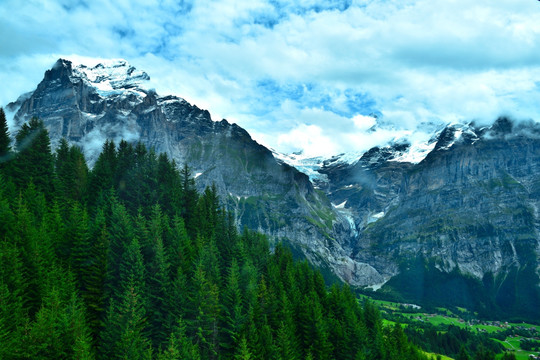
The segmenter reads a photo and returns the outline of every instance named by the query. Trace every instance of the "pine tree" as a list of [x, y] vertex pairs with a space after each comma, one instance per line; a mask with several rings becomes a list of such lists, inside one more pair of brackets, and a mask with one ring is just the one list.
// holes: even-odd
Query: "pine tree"
[[456, 360], [470, 360], [470, 358], [464, 346], [462, 345], [458, 354], [456, 358]]
[[225, 270], [230, 266], [233, 259], [237, 257], [236, 251], [237, 249], [238, 234], [232, 213], [224, 211], [219, 211], [217, 218], [217, 224], [215, 234], [215, 242], [217, 246], [223, 273], [222, 275], [226, 276]]
[[14, 230], [15, 222], [15, 215], [12, 210], [10, 200], [13, 201], [13, 199], [10, 199], [10, 194], [7, 193], [5, 186], [6, 185], [4, 176], [0, 173], [0, 242], [9, 238], [13, 236], [12, 231]]
[[90, 275], [90, 268], [92, 261], [91, 257], [92, 251], [92, 246], [90, 238], [90, 233], [88, 216], [86, 212], [78, 203], [74, 203], [71, 208], [67, 221], [66, 238], [65, 245], [70, 247], [69, 251], [69, 255], [71, 267], [76, 276], [79, 287], [83, 294], [86, 294], [88, 287], [88, 282]]
[[229, 270], [229, 275], [227, 279], [227, 284], [223, 292], [222, 299], [222, 309], [220, 319], [221, 338], [220, 345], [226, 352], [232, 354], [234, 349], [238, 347], [239, 336], [244, 322], [243, 305], [242, 296], [239, 283], [239, 268], [235, 258], [233, 261]]
[[240, 345], [238, 348], [237, 352], [234, 357], [235, 360], [249, 360], [253, 359], [253, 357], [250, 352], [248, 348], [247, 342], [245, 337], [242, 337], [240, 341]]
[[198, 348], [192, 344], [185, 334], [185, 326], [182, 320], [180, 318], [178, 323], [175, 327], [175, 329], [171, 334], [169, 338], [168, 344], [164, 351], [158, 355], [158, 360], [184, 360], [182, 359], [201, 360], [199, 353]]
[[165, 248], [172, 275], [176, 275], [177, 268], [182, 266], [182, 272], [186, 273], [189, 269], [195, 258], [195, 250], [189, 238], [185, 227], [183, 218], [177, 215], [175, 215], [172, 221], [172, 225], [165, 237]]
[[137, 282], [135, 278], [130, 278], [117, 311], [119, 312], [119, 337], [115, 344], [115, 353], [119, 358], [128, 359], [151, 359], [151, 343], [146, 337], [144, 332], [146, 319], [144, 305], [144, 300], [142, 296], [142, 292], [138, 292]]
[[36, 238], [39, 237], [34, 216], [28, 209], [26, 204], [21, 195], [19, 195], [16, 207], [14, 212], [15, 216], [15, 224], [13, 233], [10, 239], [14, 245], [18, 248], [21, 255], [22, 266], [24, 270], [23, 275], [23, 281], [25, 285], [25, 290], [24, 297], [26, 308], [30, 316], [33, 316], [40, 306], [40, 291], [45, 285], [40, 277], [45, 269], [48, 273], [48, 269], [38, 268], [38, 263], [34, 257]]
[[93, 359], [89, 331], [86, 322], [82, 305], [76, 294], [74, 276], [54, 264], [50, 269], [48, 281], [49, 285], [46, 289], [40, 309], [36, 315], [35, 320], [29, 332], [29, 337], [24, 347], [24, 357], [35, 359], [68, 358]]
[[217, 229], [217, 225], [220, 212], [219, 202], [215, 185], [214, 183], [211, 187], [207, 187], [201, 197], [199, 198], [196, 210], [196, 220], [198, 234], [203, 238], [210, 239], [215, 238], [215, 232]]
[[196, 344], [200, 348], [201, 357], [207, 359], [213, 359], [217, 357], [218, 345], [218, 336], [219, 336], [217, 324], [219, 315], [219, 293], [217, 285], [211, 282], [207, 277], [201, 262], [199, 261], [196, 265], [192, 281], [193, 287], [190, 300], [191, 306], [191, 313], [194, 317], [191, 321], [190, 327], [193, 334], [195, 334]]
[[368, 301], [364, 305], [364, 319], [366, 326], [368, 334], [367, 335], [370, 340], [368, 346], [368, 359], [380, 359], [383, 355], [383, 347], [384, 343], [382, 331], [382, 324], [379, 312], [375, 305]]
[[6, 163], [10, 160], [11, 156], [11, 150], [10, 145], [11, 141], [8, 127], [7, 122], [3, 108], [0, 107], [0, 172], [6, 168]]
[[195, 237], [197, 233], [196, 222], [196, 209], [198, 200], [198, 196], [195, 185], [195, 181], [192, 177], [191, 171], [185, 163], [180, 172], [180, 177], [182, 194], [181, 203], [181, 215], [184, 219], [186, 228], [188, 233], [191, 238]]
[[23, 275], [24, 268], [19, 249], [15, 244], [0, 239], [0, 345], [0, 358], [14, 358], [15, 354], [23, 345], [24, 326], [29, 320], [27, 316], [26, 305], [26, 283]]
[[45, 216], [47, 211], [47, 204], [45, 196], [35, 185], [32, 180], [27, 186], [22, 193], [23, 195], [24, 201], [28, 208], [32, 213], [36, 224], [41, 223]]
[[10, 296], [9, 290], [8, 290], [6, 285], [0, 280], [0, 358], [9, 358], [14, 357], [13, 354], [15, 351], [15, 349], [18, 345], [13, 337], [13, 333], [8, 330], [9, 325], [7, 319], [7, 315], [9, 314], [8, 303]]
[[296, 329], [294, 321], [294, 311], [292, 305], [284, 291], [281, 297], [281, 301], [280, 308], [282, 312], [282, 319], [280, 322], [277, 333], [277, 340], [276, 338], [279, 354], [282, 359], [292, 359], [290, 360], [300, 359], [300, 355], [297, 337], [296, 336]]
[[56, 151], [55, 164], [56, 175], [58, 182], [57, 186], [59, 194], [63, 198], [69, 198], [69, 190], [74, 183], [73, 174], [70, 168], [69, 145], [66, 139], [62, 138]]
[[389, 326], [384, 328], [386, 335], [386, 344], [385, 348], [388, 358], [394, 358], [400, 356], [405, 359], [409, 359], [412, 356], [410, 347], [409, 346], [407, 338], [400, 324], [396, 323], [394, 326], [390, 327]]
[[262, 326], [258, 330], [257, 341], [255, 345], [256, 352], [255, 353], [259, 356], [264, 359], [274, 359], [277, 351], [276, 347], [274, 344], [274, 338], [272, 332], [272, 330], [265, 317], [262, 322]]
[[107, 252], [108, 257], [107, 264], [108, 272], [106, 282], [108, 293], [114, 297], [118, 298], [121, 290], [119, 284], [121, 276], [120, 264], [121, 264], [124, 257], [125, 244], [129, 244], [131, 242], [135, 235], [131, 219], [124, 206], [116, 201], [113, 201], [112, 206], [111, 223], [109, 231], [110, 240], [109, 244], [109, 248]]
[[[187, 276], [182, 272], [182, 267], [178, 267], [176, 273], [171, 281], [170, 295], [167, 300], [168, 302], [167, 306], [169, 310], [168, 319], [173, 322], [178, 320], [187, 316], [187, 310], [189, 306], [188, 292], [189, 286]], [[170, 327], [169, 323], [166, 325]]]
[[78, 298], [77, 294], [73, 292], [66, 307], [67, 312], [69, 315], [69, 322], [68, 343], [73, 344], [72, 352], [74, 359], [89, 360], [94, 359], [95, 356], [93, 346], [93, 341], [89, 324], [87, 320], [83, 302]]
[[37, 189], [41, 191], [49, 197], [53, 195], [53, 186], [54, 168], [53, 157], [51, 152], [49, 135], [42, 121], [34, 117], [30, 120], [28, 124], [24, 123], [16, 136], [16, 145], [17, 155], [14, 167], [13, 179], [20, 188], [24, 187], [32, 181], [36, 185]]
[[201, 264], [209, 281], [215, 284], [221, 284], [221, 274], [220, 265], [217, 247], [214, 240], [212, 239], [206, 241], [203, 240], [204, 245], [199, 254]]
[[155, 347], [159, 347], [164, 345], [175, 321], [171, 317], [172, 309], [168, 308], [171, 303], [170, 296], [171, 282], [170, 284], [169, 268], [162, 238], [164, 222], [159, 205], [154, 205], [152, 212], [152, 216], [149, 223], [149, 238], [152, 246], [151, 253], [151, 257], [148, 264], [148, 278], [149, 312], [150, 318], [149, 327]]
[[106, 330], [103, 334], [101, 341], [102, 345], [102, 357], [116, 357], [128, 359], [144, 359], [151, 355], [151, 343], [145, 336], [147, 302], [144, 297], [145, 283], [144, 266], [140, 246], [136, 236], [128, 243], [124, 244], [125, 248], [122, 254], [121, 265], [119, 271], [119, 281], [118, 285], [121, 292], [117, 302], [113, 298], [110, 304], [105, 323]]
[[252, 265], [251, 259], [247, 259], [244, 263], [241, 268], [240, 275], [240, 287], [244, 295], [243, 298], [243, 308], [248, 309], [254, 307], [256, 303], [257, 299], [258, 278], [258, 274], [257, 270], [253, 264]]
[[70, 147], [66, 139], [62, 138], [56, 153], [56, 159], [55, 164], [57, 184], [57, 190], [63, 199], [82, 202], [86, 196], [88, 177], [88, 168], [82, 151], [79, 147], [73, 146]]
[[127, 197], [125, 200], [127, 208], [132, 211], [141, 208], [145, 210], [157, 202], [157, 159], [153, 149], [147, 150], [144, 144], [139, 142], [136, 146], [134, 150], [135, 163], [133, 169], [129, 174], [129, 181], [126, 182]]
[[119, 197], [125, 199], [129, 197], [128, 191], [128, 187], [129, 177], [132, 170], [135, 165], [134, 152], [133, 146], [126, 141], [122, 139], [118, 147], [116, 165], [115, 167], [114, 180], [115, 187], [118, 189]]
[[165, 153], [161, 153], [158, 158], [157, 180], [158, 188], [158, 200], [164, 212], [165, 213], [172, 217], [176, 215], [180, 215], [181, 208], [182, 190], [181, 186], [180, 175], [175, 166], [173, 161], [171, 163]]
[[90, 258], [88, 266], [88, 272], [86, 275], [86, 290], [84, 297], [88, 311], [88, 322], [94, 339], [98, 340], [98, 332], [101, 326], [101, 321], [104, 315], [106, 303], [105, 283], [108, 271], [107, 260], [108, 256], [107, 252], [109, 248], [109, 234], [107, 229], [104, 211], [100, 209], [97, 213], [91, 227], [90, 231], [93, 242], [89, 253]]
[[89, 171], [84, 155], [80, 147], [75, 146], [71, 146], [70, 151], [70, 158], [72, 166], [73, 175], [74, 179], [73, 187], [71, 190], [70, 195], [72, 199], [81, 202], [85, 202], [87, 199], [87, 193], [89, 178]]
[[505, 351], [501, 359], [502, 360], [516, 360], [516, 356], [514, 352]]
[[310, 308], [310, 328], [309, 334], [310, 338], [308, 342], [310, 345], [310, 353], [313, 355], [314, 359], [331, 359], [332, 347], [328, 339], [328, 331], [323, 316], [323, 310], [320, 302], [314, 291], [313, 291], [308, 299], [308, 305]]
[[92, 171], [89, 176], [88, 193], [88, 198], [91, 205], [95, 205], [99, 203], [99, 200], [102, 195], [102, 192], [112, 188], [114, 184], [115, 173], [117, 164], [117, 157], [116, 148], [114, 142], [107, 140], [104, 144], [101, 152], [96, 162]]
[[477, 360], [493, 360], [496, 358], [495, 357], [494, 353], [487, 349], [482, 345], [480, 345], [475, 353], [474, 359]]

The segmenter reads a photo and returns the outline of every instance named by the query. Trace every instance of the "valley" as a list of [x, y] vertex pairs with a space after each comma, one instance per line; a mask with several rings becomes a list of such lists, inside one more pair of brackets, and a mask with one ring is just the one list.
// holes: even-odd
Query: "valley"
[[[493, 319], [487, 320], [478, 318], [479, 314], [460, 307], [455, 307], [451, 309], [440, 307], [434, 307], [424, 308], [418, 305], [382, 300], [378, 300], [366, 295], [360, 295], [359, 300], [362, 303], [367, 301], [372, 302], [378, 306], [385, 326], [394, 326], [400, 324], [405, 327], [405, 332], [411, 340], [424, 349], [430, 349], [432, 355], [441, 354], [447, 358], [452, 359], [449, 355], [455, 350], [449, 337], [441, 343], [440, 338], [434, 337], [432, 333], [443, 334], [451, 332], [460, 334], [459, 345], [465, 345], [472, 349], [471, 354], [481, 345], [491, 349], [498, 354], [495, 358], [500, 359], [503, 351], [515, 354], [517, 360], [532, 359], [540, 356], [540, 325], [523, 322], [502, 321]], [[440, 351], [446, 349], [446, 354]]]

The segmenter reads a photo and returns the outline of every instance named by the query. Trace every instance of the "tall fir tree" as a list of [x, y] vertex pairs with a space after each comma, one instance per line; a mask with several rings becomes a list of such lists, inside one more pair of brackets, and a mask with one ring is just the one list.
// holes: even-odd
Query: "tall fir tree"
[[11, 158], [11, 145], [10, 147], [11, 142], [9, 130], [6, 118], [5, 113], [2, 107], [0, 107], [0, 173], [6, 168], [6, 164]]
[[118, 298], [122, 290], [119, 284], [121, 277], [121, 264], [124, 257], [125, 245], [130, 243], [135, 235], [131, 218], [124, 206], [114, 199], [112, 206], [109, 233], [109, 247], [107, 251], [107, 267], [108, 271], [106, 281], [106, 290], [109, 297]]
[[158, 360], [182, 360], [184, 359], [197, 360], [201, 359], [198, 348], [194, 346], [190, 339], [186, 335], [184, 323], [180, 318], [178, 322], [170, 336], [165, 350], [158, 355]]
[[104, 211], [100, 209], [97, 213], [93, 222], [90, 227], [90, 235], [93, 240], [89, 255], [88, 272], [86, 275], [86, 290], [83, 296], [87, 306], [88, 312], [88, 321], [94, 340], [98, 340], [98, 335], [105, 312], [106, 300], [105, 284], [108, 272], [108, 264], [107, 264], [109, 244], [109, 238]]
[[180, 215], [181, 207], [182, 190], [181, 186], [180, 175], [174, 163], [170, 161], [165, 153], [161, 153], [158, 158], [157, 178], [158, 194], [158, 200], [164, 212], [165, 213], [172, 217], [176, 215]]
[[196, 338], [195, 344], [199, 347], [202, 359], [215, 359], [218, 355], [218, 338], [219, 334], [218, 330], [219, 306], [219, 290], [217, 285], [208, 279], [201, 261], [196, 264], [193, 277], [190, 304], [191, 313], [192, 317], [190, 323], [191, 332]]
[[32, 182], [36, 185], [37, 189], [43, 192], [49, 198], [53, 196], [54, 168], [53, 156], [51, 152], [50, 141], [48, 133], [42, 121], [34, 117], [27, 123], [23, 124], [16, 136], [16, 149], [17, 153], [13, 169], [13, 178], [16, 184], [21, 188]]
[[88, 180], [88, 168], [82, 150], [76, 146], [70, 146], [65, 138], [62, 138], [56, 152], [55, 166], [56, 172], [57, 193], [61, 194], [61, 199], [66, 199], [69, 201], [77, 201], [82, 202], [85, 200]]
[[234, 258], [228, 273], [227, 283], [222, 295], [222, 307], [220, 319], [220, 338], [221, 336], [220, 345], [226, 352], [232, 354], [234, 349], [238, 348], [240, 334], [244, 323], [243, 304], [239, 281], [240, 273], [239, 267], [237, 262]]
[[89, 177], [88, 192], [88, 197], [90, 205], [96, 205], [103, 201], [104, 191], [113, 188], [117, 163], [117, 156], [116, 147], [113, 141], [106, 140], [102, 148], [102, 151], [99, 156]]
[[151, 254], [147, 268], [147, 293], [149, 297], [149, 329], [152, 335], [152, 339], [156, 348], [164, 346], [168, 336], [177, 320], [173, 316], [173, 309], [169, 308], [171, 304], [171, 295], [172, 285], [170, 281], [169, 265], [165, 251], [163, 242], [164, 224], [167, 220], [163, 218], [159, 205], [155, 205], [152, 209], [152, 214], [149, 223], [149, 229], [148, 233], [151, 246]]
[[125, 248], [122, 254], [118, 285], [120, 294], [117, 301], [113, 299], [110, 304], [105, 323], [107, 330], [101, 340], [102, 356], [107, 357], [115, 357], [129, 359], [151, 359], [151, 343], [146, 336], [147, 312], [147, 301], [145, 297], [145, 272], [143, 260], [139, 243], [135, 236], [128, 242], [123, 244]]
[[470, 360], [470, 357], [466, 350], [464, 346], [462, 345], [456, 358], [456, 360]]
[[254, 359], [249, 350], [246, 338], [242, 337], [240, 341], [240, 344], [235, 355], [234, 356], [234, 360], [250, 360]]
[[184, 219], [187, 232], [191, 238], [195, 238], [197, 233], [196, 220], [196, 209], [198, 201], [198, 195], [192, 174], [187, 164], [184, 165], [180, 172], [180, 177], [182, 194], [180, 206], [181, 206], [180, 213]]

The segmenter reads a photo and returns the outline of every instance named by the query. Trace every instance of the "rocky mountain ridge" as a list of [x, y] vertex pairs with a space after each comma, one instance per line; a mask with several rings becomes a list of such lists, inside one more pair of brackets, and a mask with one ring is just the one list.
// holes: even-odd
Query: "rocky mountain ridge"
[[285, 163], [276, 161], [271, 151], [254, 141], [244, 129], [225, 120], [212, 121], [209, 112], [201, 109], [176, 96], [162, 96], [147, 88], [148, 74], [133, 68], [124, 60], [101, 63], [93, 67], [75, 65], [68, 60], [60, 59], [45, 73], [44, 78], [33, 92], [24, 95], [6, 107], [12, 112], [17, 126], [35, 116], [43, 120], [49, 132], [53, 150], [62, 137], [81, 147], [90, 165], [94, 163], [106, 139], [112, 139], [118, 144], [121, 139], [133, 142], [140, 141], [157, 152], [164, 152], [178, 164], [187, 163], [196, 177], [196, 183], [200, 190], [214, 184], [225, 206], [233, 212], [239, 228], [246, 226], [268, 234], [272, 240], [287, 242], [302, 256], [345, 281], [353, 280], [358, 268], [370, 268], [351, 259], [342, 248], [338, 239], [349, 236], [349, 221], [333, 209], [326, 196], [315, 189], [307, 176]]
[[410, 143], [405, 139], [353, 156], [347, 154], [329, 159], [303, 159], [300, 154], [285, 155], [274, 152], [255, 142], [245, 130], [224, 120], [212, 121], [209, 113], [175, 96], [162, 96], [145, 86], [149, 76], [121, 60], [89, 67], [60, 59], [46, 74], [36, 89], [8, 106], [19, 125], [33, 116], [41, 117], [49, 130], [53, 145], [63, 137], [83, 148], [90, 164], [95, 160], [105, 139], [139, 141], [159, 152], [165, 152], [179, 164], [187, 163], [193, 170], [199, 188], [215, 184], [225, 206], [234, 213], [237, 224], [262, 231], [274, 239], [285, 242], [322, 269], [355, 286], [381, 288], [381, 292], [419, 302], [448, 303], [515, 314], [523, 314], [540, 319], [540, 309], [532, 304], [540, 303], [539, 273], [540, 269], [540, 125], [533, 122], [515, 122], [503, 117], [490, 126], [478, 126], [474, 124], [454, 124], [438, 129], [426, 143]]
[[[432, 149], [420, 163], [394, 161], [407, 149], [406, 144], [371, 149], [353, 164], [329, 162], [319, 169], [329, 180], [320, 186], [334, 204], [342, 204], [343, 210], [348, 210], [354, 219], [358, 235], [350, 244], [343, 244], [345, 249], [350, 249], [353, 259], [371, 264], [387, 282], [383, 289], [389, 292], [396, 291], [418, 301], [432, 300], [436, 302], [451, 299], [453, 303], [469, 304], [481, 299], [482, 306], [515, 313], [526, 311], [534, 317], [540, 316], [540, 311], [536, 305], [540, 299], [539, 277], [540, 251], [540, 220], [538, 212], [540, 197], [540, 124], [533, 122], [514, 122], [502, 116], [489, 127], [479, 127], [474, 124], [446, 126], [438, 135]], [[364, 285], [371, 285], [368, 279], [363, 279]], [[434, 285], [435, 280], [442, 285]]]

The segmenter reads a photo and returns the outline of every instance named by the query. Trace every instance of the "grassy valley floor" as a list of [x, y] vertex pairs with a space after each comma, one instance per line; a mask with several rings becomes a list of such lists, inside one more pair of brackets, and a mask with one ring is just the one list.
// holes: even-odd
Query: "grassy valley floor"
[[[460, 339], [465, 343], [478, 341], [493, 342], [499, 345], [492, 348], [498, 348], [495, 358], [499, 359], [503, 357], [504, 351], [512, 352], [518, 360], [536, 358], [540, 359], [540, 326], [528, 323], [516, 323], [493, 320], [489, 321], [478, 319], [476, 314], [462, 308], [449, 309], [443, 308], [425, 309], [415, 304], [409, 304], [373, 299], [365, 295], [360, 295], [360, 301], [370, 301], [376, 304], [380, 309], [384, 324], [390, 326], [400, 322], [413, 342], [415, 342], [415, 338], [409, 334], [436, 332], [438, 338], [432, 338], [432, 342], [440, 341], [441, 337], [451, 331], [460, 333], [467, 338]], [[426, 353], [434, 358], [441, 353], [441, 359], [453, 359], [442, 352], [430, 351], [430, 349], [424, 349]], [[421, 348], [425, 348], [422, 344], [418, 344]], [[427, 346], [436, 346], [434, 343]], [[463, 330], [459, 332], [455, 328]], [[469, 352], [473, 359], [473, 353]]]

